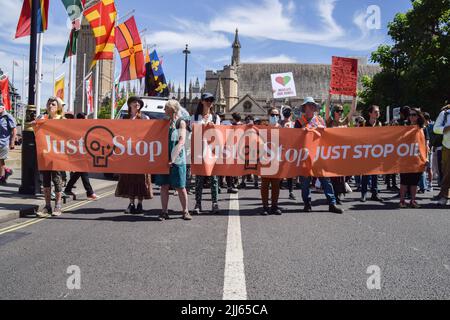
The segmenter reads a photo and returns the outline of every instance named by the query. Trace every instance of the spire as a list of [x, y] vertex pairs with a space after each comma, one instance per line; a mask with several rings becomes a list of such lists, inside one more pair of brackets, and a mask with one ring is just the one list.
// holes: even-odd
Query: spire
[[238, 29], [236, 29], [235, 38], [235, 39], [232, 46], [233, 50], [232, 61], [232, 65], [235, 66], [239, 65], [240, 63], [240, 53], [241, 45], [239, 40]]
[[200, 89], [200, 84], [198, 76], [195, 83], [195, 88], [196, 88]]
[[225, 107], [226, 103], [221, 77], [219, 76], [217, 85], [216, 90], [216, 95], [215, 93], [216, 99], [216, 105], [223, 107]]

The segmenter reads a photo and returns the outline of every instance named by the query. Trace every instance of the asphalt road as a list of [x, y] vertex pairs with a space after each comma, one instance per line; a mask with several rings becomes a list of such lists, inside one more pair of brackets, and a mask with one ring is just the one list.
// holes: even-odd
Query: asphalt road
[[[188, 222], [181, 220], [181, 216], [172, 211], [170, 221], [158, 222], [159, 197], [144, 203], [144, 208], [151, 217], [123, 215], [128, 201], [107, 194], [96, 202], [75, 202], [61, 217], [42, 220], [21, 219], [0, 225], [0, 299], [221, 299], [225, 298], [253, 299], [450, 299], [450, 210], [436, 207], [427, 199], [433, 195], [420, 196], [424, 209], [398, 210], [396, 199], [383, 204], [368, 202], [364, 204], [354, 200], [360, 195], [355, 193], [348, 196], [343, 207], [347, 210], [342, 216], [326, 212], [328, 208], [322, 194], [313, 194], [314, 212], [303, 214], [301, 201], [288, 200], [288, 190], [282, 190], [281, 203], [285, 213], [281, 216], [259, 216], [260, 196], [258, 189], [240, 190], [238, 197], [232, 199], [225, 193], [220, 195], [221, 214], [215, 215], [205, 213]], [[68, 273], [68, 266], [79, 266], [81, 284], [80, 290], [68, 290], [67, 282], [75, 273]], [[370, 266], [379, 266], [380, 289], [368, 289], [367, 282], [371, 275], [366, 272]], [[176, 211], [180, 209], [177, 199], [171, 196], [171, 208]], [[205, 194], [204, 208], [209, 209], [209, 194]], [[194, 200], [190, 195], [192, 209]], [[300, 191], [295, 192], [300, 200]]]

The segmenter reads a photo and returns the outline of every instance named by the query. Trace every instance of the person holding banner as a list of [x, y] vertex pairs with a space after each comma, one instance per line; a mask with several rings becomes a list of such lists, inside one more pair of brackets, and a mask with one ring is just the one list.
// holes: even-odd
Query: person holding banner
[[[349, 113], [344, 117], [344, 107], [340, 104], [336, 104], [331, 108], [331, 112], [330, 114], [331, 93], [327, 99], [325, 112], [326, 122], [328, 128], [345, 128], [350, 126], [352, 122], [353, 116], [356, 110], [357, 103], [357, 99], [355, 96], [353, 99], [351, 109]], [[337, 204], [342, 204], [340, 196], [347, 193], [345, 177], [334, 177], [330, 179], [332, 183]]]
[[[63, 187], [62, 176], [60, 171], [42, 171], [43, 179], [43, 185], [44, 189], [45, 205], [36, 213], [37, 217], [41, 218], [45, 218], [50, 216], [60, 216], [62, 213], [62, 209], [61, 204]], [[51, 97], [47, 102], [46, 108], [47, 108], [45, 115], [41, 115], [38, 119], [58, 120], [64, 119], [64, 106], [57, 97]], [[52, 211], [51, 202], [52, 198], [51, 193], [51, 184], [52, 180], [54, 185], [55, 191], [55, 207]]]
[[[273, 178], [261, 177], [261, 194], [263, 206], [263, 210], [260, 214], [266, 216], [270, 214], [278, 215], [282, 215], [282, 212], [278, 205], [281, 183], [282, 179], [277, 178]], [[282, 126], [279, 124], [280, 120], [280, 113], [278, 109], [273, 106], [269, 111], [269, 126], [275, 128], [279, 128]], [[269, 189], [271, 185], [271, 208], [269, 211]]]
[[155, 183], [161, 187], [161, 197], [162, 211], [158, 219], [162, 221], [169, 219], [168, 211], [169, 193], [169, 188], [174, 188], [178, 193], [183, 212], [183, 220], [193, 220], [188, 210], [188, 197], [186, 189], [186, 153], [185, 148], [187, 123], [179, 116], [179, 114], [181, 107], [178, 101], [174, 100], [169, 100], [165, 106], [165, 112], [170, 121], [169, 134], [169, 159], [170, 171], [169, 175], [155, 175]]
[[[195, 113], [192, 117], [191, 121], [191, 125], [199, 124], [204, 125], [211, 124], [216, 125], [220, 125], [220, 118], [212, 112], [212, 108], [215, 101], [215, 97], [210, 93], [205, 93], [201, 95], [201, 100], [198, 105]], [[212, 201], [212, 213], [219, 213], [218, 198], [219, 189], [218, 182], [218, 177], [216, 176], [207, 177], [203, 176], [196, 176], [195, 183], [195, 196], [196, 202], [195, 207], [193, 213], [197, 215], [201, 213], [202, 209], [201, 203], [204, 183], [207, 178], [210, 180], [211, 193]]]
[[[283, 107], [282, 110], [283, 119], [280, 125], [284, 128], [294, 128], [295, 124], [293, 120], [293, 116], [292, 109], [289, 107]], [[289, 199], [292, 200], [296, 201], [296, 198], [293, 192], [294, 184], [294, 178], [288, 178], [290, 179], [286, 179], [289, 193]]]
[[442, 147], [442, 171], [441, 190], [439, 195], [438, 204], [444, 206], [447, 204], [449, 196], [450, 182], [450, 105], [448, 105], [443, 108], [436, 121], [434, 127], [434, 133], [439, 135], [443, 134]]
[[[378, 175], [372, 175], [370, 176], [362, 176], [361, 187], [361, 197], [360, 202], [366, 202], [367, 200], [366, 196], [367, 196], [368, 187], [369, 179], [371, 180], [371, 191], [372, 195], [370, 199], [373, 201], [384, 202], [384, 200], [379, 196], [378, 191]], [[380, 110], [379, 106], [373, 105], [368, 108], [368, 118], [365, 123], [363, 127], [381, 127], [383, 124], [379, 121], [380, 115]]]
[[[422, 207], [416, 202], [417, 187], [423, 172], [414, 173], [406, 173], [400, 174], [400, 208], [405, 208], [409, 207], [406, 205], [405, 198], [408, 190], [411, 198], [410, 205], [411, 208], [418, 208]], [[411, 108], [409, 115], [409, 120], [407, 124], [424, 128], [425, 124], [425, 120], [423, 114], [419, 109], [415, 108]]]
[[[295, 128], [305, 128], [310, 130], [323, 129], [326, 127], [325, 122], [317, 113], [319, 106], [312, 97], [307, 97], [301, 106], [303, 115], [295, 122]], [[320, 177], [319, 180], [324, 190], [324, 192], [329, 204], [329, 211], [338, 214], [342, 214], [344, 210], [336, 206], [336, 200], [333, 187], [329, 178], [324, 177]], [[302, 196], [304, 204], [304, 212], [312, 212], [311, 197], [310, 185], [311, 183], [312, 177], [301, 177], [302, 192]]]
[[[120, 174], [118, 184], [115, 193], [115, 197], [127, 198], [130, 202], [124, 214], [139, 214], [143, 213], [143, 201], [144, 199], [148, 200], [153, 198], [151, 179], [149, 175], [145, 174]], [[143, 101], [137, 97], [133, 96], [127, 100], [128, 110], [127, 119], [136, 120], [147, 120], [148, 118], [145, 114], [141, 113], [141, 109], [145, 106]], [[135, 199], [138, 198], [138, 204], [136, 208], [135, 204]]]

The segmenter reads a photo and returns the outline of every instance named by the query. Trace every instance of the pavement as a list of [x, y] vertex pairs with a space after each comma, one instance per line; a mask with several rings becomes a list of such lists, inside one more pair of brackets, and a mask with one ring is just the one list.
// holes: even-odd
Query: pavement
[[[12, 176], [9, 177], [7, 184], [3, 185], [0, 185], [0, 223], [16, 219], [25, 216], [34, 214], [37, 209], [45, 203], [43, 195], [39, 194], [35, 196], [21, 195], [18, 192], [21, 182], [21, 146], [16, 149], [11, 151], [9, 155], [9, 159], [6, 162], [8, 168], [12, 168], [14, 172]], [[98, 192], [115, 185], [117, 182], [113, 180], [106, 179], [102, 174], [92, 174], [89, 178], [95, 192]], [[73, 190], [77, 197], [81, 199], [86, 199], [86, 195], [80, 179]], [[72, 202], [71, 198], [66, 198], [66, 204]]]
[[[303, 213], [301, 200], [293, 201], [288, 199], [288, 191], [282, 189], [280, 203], [284, 210], [283, 216], [260, 216], [260, 194], [258, 189], [240, 190], [238, 195], [220, 194], [220, 212], [215, 215], [205, 212], [189, 221], [181, 220], [179, 200], [170, 196], [171, 219], [163, 222], [157, 221], [160, 205], [158, 189], [155, 190], [155, 198], [144, 202], [145, 215], [126, 215], [122, 212], [127, 206], [127, 200], [114, 198], [112, 186], [99, 194], [102, 198], [94, 202], [78, 200], [66, 206], [64, 214], [58, 218], [40, 219], [25, 217], [0, 224], [0, 299], [149, 299], [166, 300], [276, 299], [289, 300], [312, 299], [443, 299], [450, 300], [450, 207], [438, 207], [429, 200], [436, 192], [418, 195], [423, 209], [399, 209], [393, 193], [382, 191], [387, 203], [359, 203], [359, 193], [349, 193], [343, 206], [346, 210], [343, 215], [330, 214], [323, 194], [313, 193], [314, 213]], [[210, 209], [210, 192], [205, 189], [203, 209]], [[194, 198], [192, 194], [189, 199], [192, 210]], [[300, 190], [295, 190], [296, 197], [300, 197]], [[81, 285], [74, 289], [73, 282]]]

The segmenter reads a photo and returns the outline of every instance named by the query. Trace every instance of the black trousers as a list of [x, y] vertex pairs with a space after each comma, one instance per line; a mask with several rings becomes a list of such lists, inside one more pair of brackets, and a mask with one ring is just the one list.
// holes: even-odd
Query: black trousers
[[82, 180], [82, 182], [87, 194], [87, 196], [90, 196], [94, 194], [93, 188], [92, 187], [90, 183], [88, 173], [85, 173], [76, 172], [72, 173], [71, 177], [65, 189], [65, 192], [68, 193], [72, 192], [72, 190], [75, 184], [78, 180], [80, 177]]

